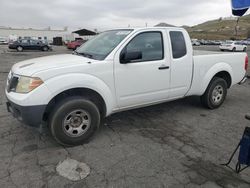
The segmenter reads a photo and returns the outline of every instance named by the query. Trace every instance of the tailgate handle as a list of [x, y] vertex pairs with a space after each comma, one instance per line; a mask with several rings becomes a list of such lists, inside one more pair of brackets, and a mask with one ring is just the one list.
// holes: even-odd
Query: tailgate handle
[[158, 69], [160, 70], [169, 69], [169, 66], [160, 66]]

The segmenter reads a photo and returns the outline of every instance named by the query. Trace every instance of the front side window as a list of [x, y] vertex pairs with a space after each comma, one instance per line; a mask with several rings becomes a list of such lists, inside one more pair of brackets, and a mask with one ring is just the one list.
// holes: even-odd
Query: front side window
[[131, 40], [127, 46], [125, 48], [126, 53], [141, 52], [142, 56], [143, 57], [135, 62], [148, 61], [159, 60], [163, 59], [164, 54], [163, 47], [163, 41], [161, 32], [145, 32], [139, 34]]
[[185, 39], [182, 32], [178, 31], [170, 31], [170, 35], [172, 50], [173, 58], [180, 58], [186, 55], [187, 51], [186, 46]]

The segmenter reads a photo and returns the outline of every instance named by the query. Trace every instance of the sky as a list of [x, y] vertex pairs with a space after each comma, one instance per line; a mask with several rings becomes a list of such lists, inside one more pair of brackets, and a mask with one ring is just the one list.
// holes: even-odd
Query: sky
[[224, 17], [231, 16], [231, 4], [230, 0], [38, 0], [0, 0], [0, 26], [24, 28], [45, 28], [49, 26], [53, 29], [61, 29], [66, 26], [70, 29], [77, 29], [82, 28], [102, 30], [123, 27], [142, 27], [146, 25], [149, 26], [153, 26], [161, 22], [172, 24], [178, 26], [187, 25], [192, 26], [212, 19], [216, 19], [220, 17]]

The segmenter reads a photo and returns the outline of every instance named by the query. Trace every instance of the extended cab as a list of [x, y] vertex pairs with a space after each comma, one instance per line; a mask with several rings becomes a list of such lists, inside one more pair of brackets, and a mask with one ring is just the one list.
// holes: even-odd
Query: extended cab
[[202, 104], [211, 109], [218, 108], [226, 98], [228, 88], [236, 84], [244, 82], [248, 61], [247, 53], [225, 53], [221, 54], [216, 52], [193, 52], [191, 41], [187, 31], [181, 28], [154, 27], [154, 28], [120, 29], [103, 32], [87, 42], [79, 48], [72, 54], [56, 55], [27, 60], [14, 65], [9, 73], [6, 87], [7, 105], [8, 110], [17, 118], [29, 125], [38, 126], [43, 122], [47, 122], [54, 138], [63, 145], [74, 145], [81, 144], [89, 138], [100, 125], [101, 119], [117, 112], [173, 100], [193, 95], [200, 96]]

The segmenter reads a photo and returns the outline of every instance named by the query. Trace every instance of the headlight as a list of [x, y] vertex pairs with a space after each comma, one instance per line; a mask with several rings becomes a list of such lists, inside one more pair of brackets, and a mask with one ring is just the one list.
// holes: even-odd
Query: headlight
[[20, 93], [27, 93], [31, 91], [36, 88], [42, 84], [43, 84], [43, 82], [40, 78], [34, 77], [32, 77], [20, 76], [18, 80], [17, 86], [16, 87], [15, 92]]

